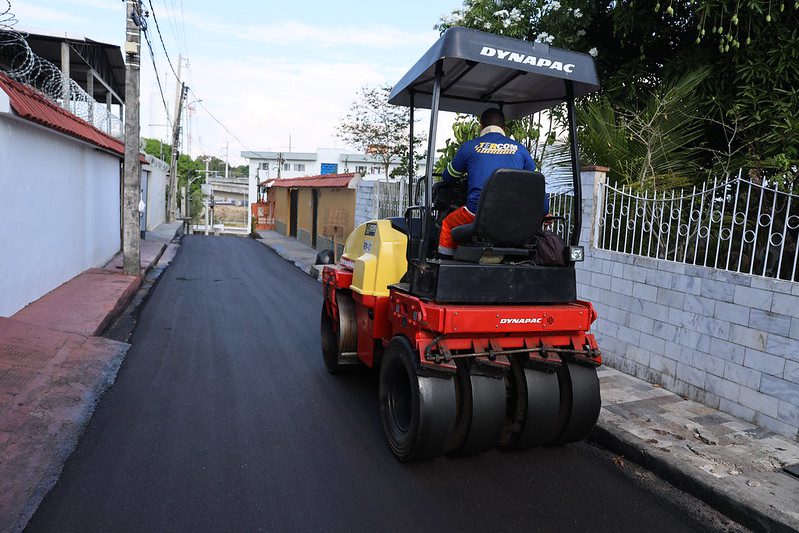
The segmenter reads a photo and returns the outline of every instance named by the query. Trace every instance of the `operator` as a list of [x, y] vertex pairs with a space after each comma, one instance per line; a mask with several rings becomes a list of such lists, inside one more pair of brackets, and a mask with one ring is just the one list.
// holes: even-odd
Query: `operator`
[[[443, 220], [438, 250], [441, 255], [453, 256], [457, 245], [451, 234], [452, 229], [458, 226], [468, 224], [474, 221], [482, 188], [495, 171], [500, 168], [521, 169], [534, 171], [536, 166], [529, 152], [524, 146], [505, 135], [505, 116], [499, 108], [490, 108], [483, 112], [480, 118], [481, 131], [478, 137], [462, 144], [455, 156], [443, 172], [443, 183], [450, 183], [466, 175], [468, 182], [468, 193], [466, 205], [452, 212]], [[544, 212], [549, 213], [549, 199], [545, 194], [544, 203]]]

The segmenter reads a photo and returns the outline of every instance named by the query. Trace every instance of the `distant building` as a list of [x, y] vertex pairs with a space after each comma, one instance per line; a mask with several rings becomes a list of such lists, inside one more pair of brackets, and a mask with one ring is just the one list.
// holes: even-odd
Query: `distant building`
[[[344, 173], [357, 173], [363, 176], [375, 175], [381, 177], [385, 177], [385, 170], [382, 159], [378, 155], [354, 153], [350, 151], [341, 149], [327, 149], [321, 148], [314, 152], [245, 151], [240, 154], [249, 161], [250, 177], [256, 177], [259, 183], [269, 179], [298, 177]], [[393, 157], [389, 165], [389, 174], [400, 165], [400, 157]]]
[[248, 195], [248, 178], [244, 177], [231, 177], [227, 179], [219, 176], [209, 176], [206, 181], [211, 187], [213, 191], [214, 204], [217, 205], [249, 206]]

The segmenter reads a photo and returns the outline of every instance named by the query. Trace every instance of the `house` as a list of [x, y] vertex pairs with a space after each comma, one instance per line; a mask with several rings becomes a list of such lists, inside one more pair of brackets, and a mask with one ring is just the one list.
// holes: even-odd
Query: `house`
[[354, 228], [354, 218], [356, 198], [356, 188], [361, 179], [360, 174], [354, 173], [332, 174], [282, 179], [271, 182], [268, 195], [270, 202], [274, 202], [274, 217], [275, 231], [284, 235], [296, 237], [299, 242], [319, 250], [334, 248], [334, 242], [339, 254], [343, 249], [345, 240]]

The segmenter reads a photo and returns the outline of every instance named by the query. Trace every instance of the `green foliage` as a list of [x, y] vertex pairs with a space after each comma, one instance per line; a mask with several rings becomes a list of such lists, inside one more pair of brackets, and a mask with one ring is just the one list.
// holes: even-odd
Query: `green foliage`
[[662, 89], [655, 91], [639, 109], [614, 108], [606, 97], [587, 102], [576, 111], [580, 126], [578, 136], [584, 161], [610, 167], [614, 181], [646, 189], [667, 189], [687, 186], [703, 174], [697, 162], [703, 122], [696, 114], [700, 103], [695, 89], [707, 76], [708, 70], [698, 70], [671, 82], [665, 83]]
[[[214, 156], [201, 155], [194, 159], [187, 154], [179, 154], [177, 160], [178, 188], [178, 201], [182, 202], [181, 189], [186, 186], [189, 180], [192, 179], [190, 195], [191, 199], [191, 215], [194, 219], [201, 212], [203, 202], [201, 186], [205, 181], [206, 160], [209, 172], [224, 176], [225, 172], [225, 161]], [[171, 161], [171, 146], [156, 139], [143, 138], [143, 152], [158, 158], [169, 165]], [[247, 165], [242, 165], [235, 167], [230, 167], [229, 172], [230, 177], [247, 176], [249, 171]]]
[[617, 120], [629, 113], [643, 113], [669, 80], [675, 80], [707, 68], [709, 75], [695, 87], [698, 115], [703, 118], [700, 136], [693, 141], [697, 150], [692, 157], [704, 168], [740, 166], [754, 167], [758, 173], [796, 172], [799, 161], [799, 48], [799, 3], [772, 0], [465, 0], [462, 8], [443, 18], [436, 27], [442, 31], [452, 26], [464, 26], [521, 39], [546, 43], [594, 55], [603, 93]]
[[478, 136], [480, 129], [479, 123], [477, 119], [470, 115], [464, 115], [458, 114], [453, 125], [453, 131], [454, 139], [447, 139], [444, 147], [437, 150], [440, 155], [434, 167], [434, 173], [438, 174], [443, 173], [449, 163], [454, 157], [459, 147], [465, 142]]

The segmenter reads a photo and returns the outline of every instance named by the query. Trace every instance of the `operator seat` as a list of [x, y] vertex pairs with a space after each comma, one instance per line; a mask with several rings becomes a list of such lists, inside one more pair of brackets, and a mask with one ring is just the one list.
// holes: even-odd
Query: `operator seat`
[[472, 262], [480, 262], [485, 252], [490, 251], [504, 255], [529, 255], [528, 245], [532, 243], [537, 232], [541, 229], [544, 216], [545, 179], [542, 173], [515, 169], [497, 169], [482, 188], [475, 220], [471, 223], [453, 228], [452, 237], [459, 244], [454, 259]]

